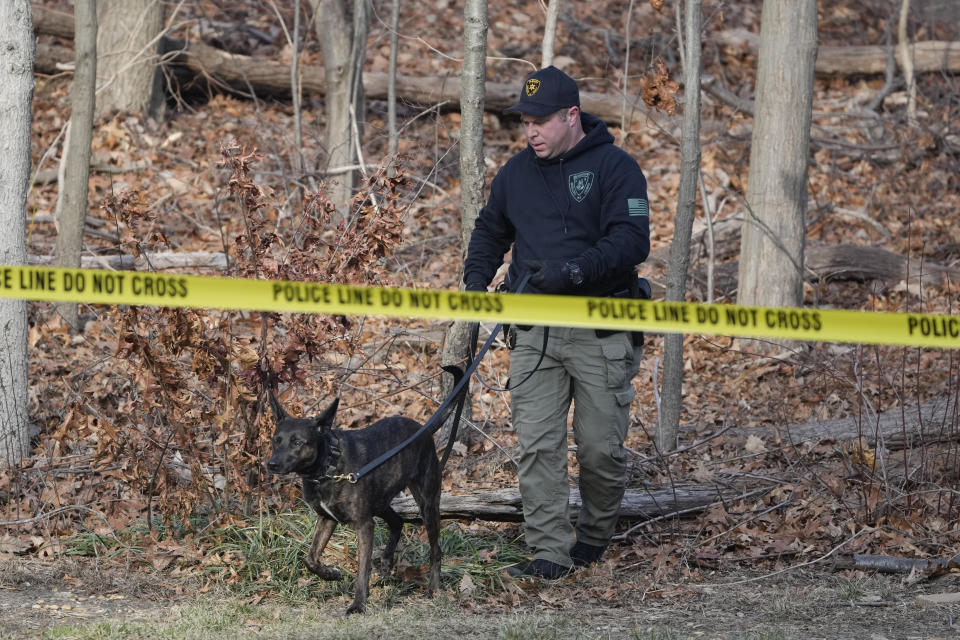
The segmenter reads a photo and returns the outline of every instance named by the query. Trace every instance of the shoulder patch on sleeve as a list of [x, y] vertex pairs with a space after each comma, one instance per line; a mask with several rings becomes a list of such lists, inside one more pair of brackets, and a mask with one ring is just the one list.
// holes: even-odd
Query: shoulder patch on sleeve
[[628, 211], [630, 216], [634, 216], [649, 217], [649, 209], [648, 200], [641, 198], [628, 198], [627, 201]]

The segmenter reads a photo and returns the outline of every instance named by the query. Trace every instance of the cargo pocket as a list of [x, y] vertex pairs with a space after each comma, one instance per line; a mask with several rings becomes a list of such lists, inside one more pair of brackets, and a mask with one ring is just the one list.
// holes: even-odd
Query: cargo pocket
[[632, 385], [621, 391], [614, 394], [617, 404], [621, 407], [629, 406], [633, 401], [635, 397], [635, 391]]
[[606, 372], [606, 386], [610, 389], [620, 389], [625, 385], [628, 379], [628, 374], [630, 363], [628, 356], [628, 344], [627, 340], [618, 340], [614, 341], [606, 342], [601, 345], [602, 354], [604, 359]]
[[614, 393], [614, 398], [618, 406], [623, 412], [624, 416], [624, 420], [616, 425], [617, 432], [619, 437], [618, 448], [619, 453], [625, 456], [626, 452], [622, 445], [626, 438], [629, 427], [629, 408], [635, 397], [635, 390], [631, 384], [629, 384], [622, 390]]

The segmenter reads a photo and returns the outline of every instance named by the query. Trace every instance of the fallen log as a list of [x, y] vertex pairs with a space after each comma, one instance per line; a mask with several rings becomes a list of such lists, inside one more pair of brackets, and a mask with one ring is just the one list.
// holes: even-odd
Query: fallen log
[[[885, 73], [890, 55], [890, 47], [878, 45], [847, 45], [841, 46], [819, 45], [814, 72], [820, 75], [872, 75]], [[911, 44], [915, 72], [932, 73], [945, 71], [951, 73], [960, 72], [960, 41], [918, 41]], [[759, 51], [760, 41], [759, 35], [745, 29], [733, 29], [719, 32], [716, 36], [717, 41], [728, 47], [745, 47], [754, 51]], [[902, 63], [894, 56], [895, 61], [899, 67]]]
[[[902, 283], [911, 288], [921, 285], [939, 286], [949, 282], [960, 282], [960, 268], [942, 265], [929, 261], [908, 258], [878, 247], [847, 244], [810, 246], [805, 249], [805, 275], [808, 282], [851, 281], [865, 282], [878, 281], [895, 284]], [[714, 271], [715, 295], [720, 296], [732, 296], [736, 290], [738, 266], [737, 259], [715, 264]], [[702, 287], [706, 282], [706, 265], [703, 260], [702, 235], [693, 239], [691, 245], [691, 278]], [[717, 252], [730, 252], [726, 249], [721, 249], [721, 245], [728, 247], [739, 239], [739, 226], [724, 225], [717, 227], [716, 240]], [[665, 268], [668, 264], [668, 247], [651, 253], [646, 262]], [[654, 298], [662, 298], [665, 290], [663, 283], [653, 282]]]
[[52, 35], [60, 38], [72, 40], [74, 37], [74, 19], [72, 13], [58, 10], [34, 3], [32, 4], [33, 23], [33, 28], [36, 33], [41, 34]]
[[960, 554], [950, 558], [906, 558], [886, 555], [866, 554], [836, 555], [830, 568], [835, 570], [856, 569], [881, 573], [928, 573], [941, 572], [960, 569]]
[[[884, 74], [890, 53], [886, 46], [866, 46], [820, 46], [814, 72], [825, 75]], [[911, 45], [914, 67], [914, 72], [939, 72], [943, 71], [954, 73], [960, 71], [960, 42], [942, 41], [918, 41]], [[896, 55], [894, 57], [898, 66], [902, 68], [902, 63]]]
[[38, 42], [35, 53], [34, 68], [35, 72], [52, 75], [64, 72], [67, 68], [72, 69], [74, 62], [74, 54], [73, 49], [62, 45], [46, 42]]
[[[131, 254], [123, 254], [96, 256], [81, 256], [81, 268], [143, 271], [190, 268], [224, 270], [227, 266], [226, 254], [220, 252], [165, 252], [143, 254], [138, 257]], [[52, 265], [56, 259], [52, 256], [46, 256], [28, 255], [28, 264], [43, 266]]]
[[[664, 488], [642, 493], [627, 492], [621, 503], [619, 514], [620, 520], [642, 520], [680, 512], [687, 517], [721, 500], [735, 499], [741, 493], [732, 489], [719, 490], [713, 487], [679, 486], [675, 488]], [[522, 507], [519, 491], [515, 489], [495, 489], [491, 490], [479, 490], [466, 494], [442, 494], [440, 504], [441, 517], [447, 519], [460, 519], [517, 522], [523, 520]], [[403, 494], [394, 499], [391, 506], [406, 521], [416, 521], [419, 517], [419, 511], [411, 495]], [[579, 491], [571, 488], [570, 503], [571, 518], [576, 518], [582, 505]]]
[[866, 282], [873, 280], [881, 280], [891, 282], [905, 282], [909, 285], [921, 284], [932, 285], [940, 285], [949, 280], [955, 282], [960, 281], [960, 268], [943, 266], [933, 262], [907, 258], [878, 247], [845, 244], [812, 246], [805, 251], [805, 265], [811, 273], [808, 279], [819, 280], [854, 280]]
[[762, 429], [774, 432], [782, 441], [795, 444], [814, 443], [825, 441], [856, 441], [862, 437], [870, 448], [880, 446], [891, 451], [915, 447], [920, 445], [960, 440], [960, 408], [952, 397], [940, 397], [924, 403], [895, 409], [872, 416], [864, 415], [861, 419], [849, 418], [784, 426], [775, 426], [751, 429], [751, 433], [758, 434]]

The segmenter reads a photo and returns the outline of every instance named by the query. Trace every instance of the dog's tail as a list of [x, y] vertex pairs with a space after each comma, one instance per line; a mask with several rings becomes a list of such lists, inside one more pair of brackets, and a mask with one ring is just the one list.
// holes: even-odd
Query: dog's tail
[[[440, 471], [444, 469], [455, 442], [458, 428], [468, 389], [468, 385], [464, 384], [455, 402], [455, 410], [446, 447], [440, 461]], [[454, 378], [453, 388], [455, 388], [461, 381], [464, 375], [463, 370], [459, 367], [455, 365], [446, 365], [441, 368], [451, 374]]]

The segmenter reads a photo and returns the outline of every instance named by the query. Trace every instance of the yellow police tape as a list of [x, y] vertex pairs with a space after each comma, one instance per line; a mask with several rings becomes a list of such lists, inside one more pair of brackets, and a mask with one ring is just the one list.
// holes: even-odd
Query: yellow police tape
[[626, 299], [561, 296], [473, 293], [449, 290], [386, 288], [319, 283], [258, 280], [106, 270], [0, 265], [0, 297], [34, 300], [77, 302], [96, 304], [183, 307], [349, 315], [375, 315], [541, 325], [590, 327], [608, 329], [780, 338], [813, 341], [903, 345], [960, 348], [960, 316], [796, 308], [776, 308], [660, 302]]

